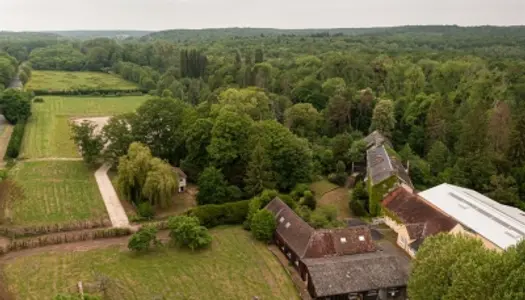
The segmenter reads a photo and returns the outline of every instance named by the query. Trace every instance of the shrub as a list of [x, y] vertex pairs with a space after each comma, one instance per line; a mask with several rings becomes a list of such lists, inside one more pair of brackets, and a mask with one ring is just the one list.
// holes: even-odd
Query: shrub
[[171, 217], [168, 222], [168, 226], [170, 230], [170, 236], [172, 240], [176, 245], [189, 248], [193, 250], [204, 248], [210, 245], [212, 240], [211, 236], [208, 231], [206, 227], [200, 225], [198, 217], [184, 216]]
[[309, 222], [312, 227], [317, 228], [331, 228], [338, 227], [342, 225], [337, 219], [337, 208], [333, 206], [323, 206], [311, 213]]
[[315, 198], [312, 192], [310, 191], [306, 191], [304, 194], [303, 200], [302, 201], [302, 205], [304, 205], [308, 207], [312, 210], [315, 210], [316, 208], [317, 203]]
[[295, 210], [295, 211], [304, 221], [309, 222], [310, 222], [310, 219], [312, 212], [308, 207], [303, 205], [299, 205]]
[[150, 220], [154, 217], [155, 213], [155, 211], [152, 205], [148, 202], [143, 202], [139, 204], [137, 210], [140, 217], [145, 219]]
[[276, 228], [276, 222], [273, 214], [269, 210], [263, 209], [255, 213], [252, 219], [251, 224], [251, 230], [253, 235], [257, 240], [266, 242], [270, 242], [273, 236], [274, 232]]
[[297, 201], [304, 196], [304, 192], [308, 191], [309, 190], [309, 186], [306, 184], [297, 184], [294, 188], [290, 194], [291, 197], [296, 201]]
[[44, 99], [40, 97], [38, 97], [34, 99], [33, 102], [36, 103], [44, 103]]
[[246, 220], [250, 200], [243, 200], [245, 201], [232, 202], [219, 205], [216, 204], [204, 205], [193, 208], [188, 212], [188, 215], [196, 217], [204, 227], [211, 228], [220, 225], [236, 225], [241, 224]]
[[20, 150], [22, 143], [25, 130], [25, 122], [20, 122], [15, 125], [10, 140], [7, 147], [6, 153], [4, 159], [9, 158], [15, 159], [19, 156]]
[[340, 186], [344, 186], [346, 183], [348, 179], [348, 174], [346, 173], [330, 173], [328, 177], [328, 181], [335, 184]]
[[160, 242], [156, 238], [157, 230], [154, 226], [143, 226], [139, 231], [133, 234], [128, 243], [128, 247], [131, 251], [140, 252], [144, 252], [150, 250], [151, 247], [156, 245]]
[[365, 208], [365, 205], [362, 200], [351, 198], [349, 202], [349, 207], [351, 211], [352, 211], [354, 215], [360, 217], [367, 216], [367, 212]]

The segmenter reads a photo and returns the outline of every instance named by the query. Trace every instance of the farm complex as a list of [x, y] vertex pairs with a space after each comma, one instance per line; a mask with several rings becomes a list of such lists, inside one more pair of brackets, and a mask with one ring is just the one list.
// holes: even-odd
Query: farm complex
[[[136, 31], [0, 32], [0, 300], [182, 300], [186, 299], [307, 300], [370, 300], [525, 299], [525, 146], [525, 27], [404, 26], [391, 28], [315, 29], [226, 28], [153, 32]], [[46, 25], [84, 20], [77, 12], [46, 20]], [[36, 9], [22, 9], [30, 0], [7, 4], [10, 15]], [[148, 10], [173, 2], [141, 7], [141, 23], [153, 20]], [[40, 3], [43, 11], [21, 20], [28, 25], [54, 3]], [[178, 3], [181, 9], [209, 3]], [[83, 12], [93, 5], [83, 3], [74, 9]]]

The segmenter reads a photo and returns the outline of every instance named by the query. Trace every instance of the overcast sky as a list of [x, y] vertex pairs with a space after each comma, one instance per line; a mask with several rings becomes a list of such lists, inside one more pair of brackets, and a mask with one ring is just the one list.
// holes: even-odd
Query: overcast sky
[[132, 29], [155, 30], [182, 28], [249, 27], [300, 28], [362, 27], [426, 24], [491, 25], [520, 25], [525, 23], [525, 0], [0, 0], [0, 30], [34, 30], [113, 29]]

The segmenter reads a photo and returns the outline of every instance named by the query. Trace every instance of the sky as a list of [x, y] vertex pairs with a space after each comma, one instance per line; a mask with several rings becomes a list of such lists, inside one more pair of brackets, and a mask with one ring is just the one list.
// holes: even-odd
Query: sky
[[159, 30], [185, 28], [259, 27], [288, 28], [375, 27], [379, 26], [456, 24], [464, 26], [483, 25], [525, 25], [525, 0], [0, 0], [0, 31], [88, 30], [121, 29]]

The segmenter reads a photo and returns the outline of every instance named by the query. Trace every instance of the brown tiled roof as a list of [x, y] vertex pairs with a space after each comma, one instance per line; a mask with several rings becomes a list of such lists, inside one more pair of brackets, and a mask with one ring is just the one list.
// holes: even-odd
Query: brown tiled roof
[[173, 167], [173, 170], [178, 174], [180, 178], [187, 178], [187, 176], [181, 169], [177, 167]]
[[366, 226], [357, 226], [349, 228], [314, 230], [309, 224], [304, 221], [290, 208], [279, 198], [275, 198], [265, 208], [274, 213], [277, 223], [277, 227], [276, 232], [297, 255], [302, 258], [318, 258], [334, 256], [349, 255], [377, 251], [371, 235], [370, 229]]
[[284, 241], [299, 257], [303, 257], [307, 249], [311, 236], [314, 232], [313, 228], [301, 218], [289, 207], [281, 200], [279, 198], [275, 198], [265, 207], [274, 214], [277, 222], [276, 232]]
[[455, 220], [440, 212], [428, 204], [417, 195], [401, 186], [388, 194], [381, 204], [407, 226], [407, 230], [410, 236], [419, 236], [424, 237], [442, 232], [448, 232], [458, 224]]
[[333, 256], [350, 255], [377, 251], [369, 229], [367, 226], [356, 226], [358, 227], [336, 229], [318, 230], [313, 233], [311, 237], [306, 251], [304, 257], [307, 258], [317, 258]]
[[316, 297], [322, 297], [374, 290], [385, 288], [403, 287], [407, 285], [409, 274], [409, 261], [399, 255], [376, 251], [376, 252], [335, 257], [327, 259], [305, 259], [304, 262], [308, 269], [310, 275], [310, 279], [314, 285]]

